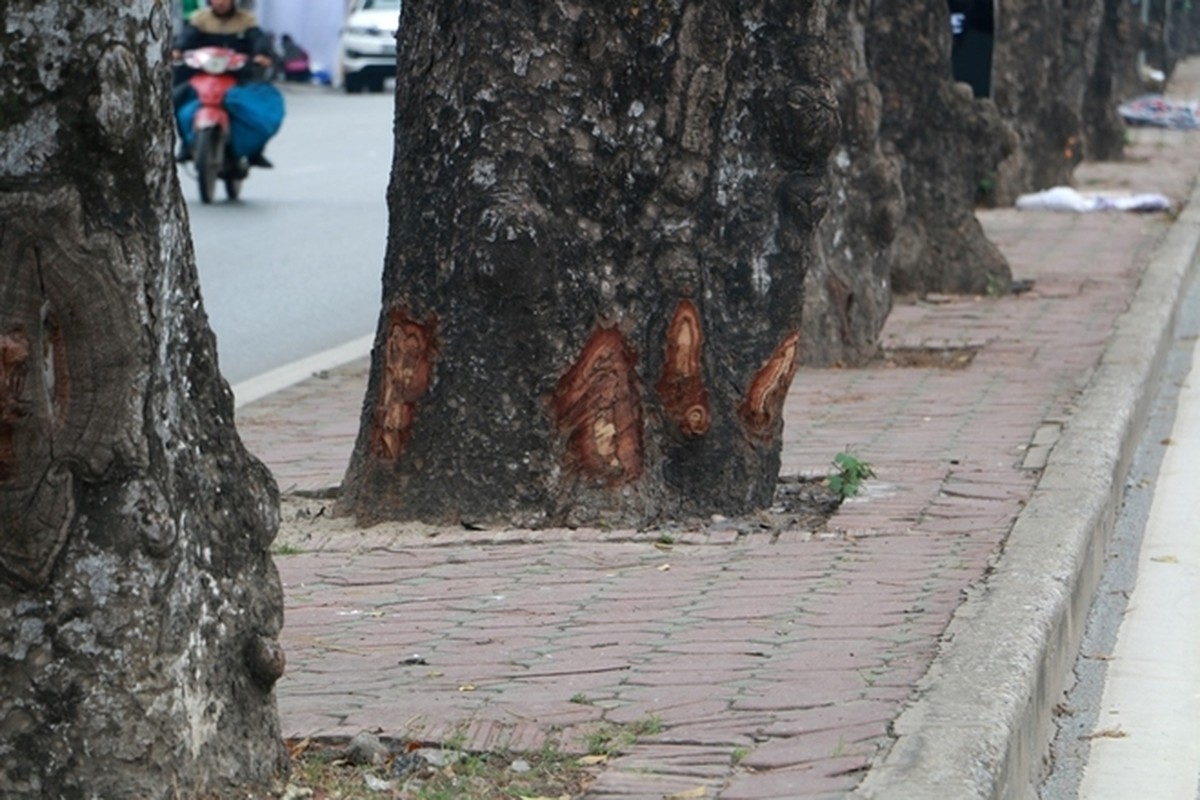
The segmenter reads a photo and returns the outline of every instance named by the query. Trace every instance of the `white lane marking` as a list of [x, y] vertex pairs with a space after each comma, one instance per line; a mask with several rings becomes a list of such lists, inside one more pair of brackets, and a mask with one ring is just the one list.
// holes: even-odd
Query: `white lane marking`
[[1119, 628], [1117, 641], [1108, 667], [1101, 706], [1079, 792], [1080, 800], [1127, 800], [1131, 798], [1196, 799], [1200, 759], [1200, 488], [1200, 381], [1194, 350], [1192, 366], [1181, 390], [1176, 418], [1160, 469], [1139, 558], [1136, 584]]
[[237, 408], [300, 382], [319, 372], [335, 368], [370, 354], [374, 339], [372, 334], [320, 352], [268, 371], [231, 386]]

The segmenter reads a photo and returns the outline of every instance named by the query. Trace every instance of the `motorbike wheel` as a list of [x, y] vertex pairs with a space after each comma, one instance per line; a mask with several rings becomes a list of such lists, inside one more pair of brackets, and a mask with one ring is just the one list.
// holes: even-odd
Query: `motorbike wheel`
[[219, 128], [204, 128], [197, 133], [194, 158], [197, 172], [199, 193], [201, 201], [206, 204], [211, 203], [214, 198], [217, 177], [221, 167], [223, 145]]

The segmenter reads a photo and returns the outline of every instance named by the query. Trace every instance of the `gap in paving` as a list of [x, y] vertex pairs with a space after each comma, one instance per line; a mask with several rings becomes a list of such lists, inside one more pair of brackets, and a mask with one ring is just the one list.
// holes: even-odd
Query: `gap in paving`
[[866, 366], [877, 368], [929, 368], [949, 370], [962, 370], [968, 368], [981, 348], [977, 346], [966, 346], [944, 347], [926, 346], [924, 347], [907, 347], [885, 348]]

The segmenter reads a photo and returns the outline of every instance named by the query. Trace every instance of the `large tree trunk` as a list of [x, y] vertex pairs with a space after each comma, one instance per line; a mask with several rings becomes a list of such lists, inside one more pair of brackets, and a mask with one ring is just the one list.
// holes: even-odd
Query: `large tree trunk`
[[904, 215], [904, 196], [897, 164], [882, 153], [880, 135], [882, 104], [879, 90], [871, 80], [864, 47], [870, 0], [854, 0], [844, 12], [829, 16], [831, 71], [838, 102], [841, 134], [829, 165], [829, 209], [818, 229], [818, 251], [806, 278], [801, 348], [803, 362], [810, 365], [860, 365], [877, 354], [879, 333], [891, 309], [893, 246], [899, 224]]
[[396, 158], [389, 194], [391, 218], [382, 310], [362, 424], [340, 507], [363, 521], [385, 517], [534, 525], [590, 523], [637, 524], [668, 516], [742, 512], [769, 504], [777, 476], [782, 403], [797, 362], [803, 286], [814, 230], [824, 212], [826, 161], [838, 131], [823, 51], [827, 0], [704, 0], [678, 5], [655, 0], [577, 5], [481, 0], [466, 14], [458, 1], [406, 2], [400, 36]]
[[9, 0], [3, 6], [5, 41], [0, 77], [5, 92], [0, 123], [0, 687], [0, 796], [7, 798], [154, 798], [239, 796], [266, 786], [284, 765], [272, 688], [284, 665], [275, 637], [283, 621], [280, 584], [268, 551], [278, 517], [273, 479], [242, 447], [234, 431], [231, 395], [216, 370], [214, 345], [200, 301], [182, 201], [172, 164], [165, 42], [170, 21], [165, 4], [151, 0], [92, 2]]
[[1012, 134], [1001, 121], [991, 101], [974, 97], [968, 84], [954, 82], [951, 69], [951, 32], [948, 6], [944, 3], [877, 2], [872, 7], [866, 42], [871, 73], [883, 97], [882, 136], [885, 153], [900, 165], [906, 208], [892, 250], [892, 288], [896, 293], [923, 292], [979, 293], [1006, 291], [1011, 279], [1010, 267], [998, 249], [988, 240], [974, 214], [976, 196], [983, 182], [993, 177], [998, 163], [1013, 147]]

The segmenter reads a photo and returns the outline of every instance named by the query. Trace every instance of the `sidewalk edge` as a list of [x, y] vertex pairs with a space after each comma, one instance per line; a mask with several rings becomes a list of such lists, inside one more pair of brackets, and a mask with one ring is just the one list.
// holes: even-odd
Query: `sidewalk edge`
[[944, 633], [938, 655], [917, 688], [916, 698], [893, 723], [893, 746], [875, 762], [853, 796], [861, 800], [934, 800], [980, 798], [1033, 798], [1052, 734], [1052, 716], [1072, 669], [1114, 524], [1131, 458], [1146, 421], [1156, 385], [1173, 340], [1173, 326], [1185, 284], [1194, 274], [1200, 241], [1200, 184], [1194, 184], [1184, 211], [1163, 236], [1146, 267], [1129, 308], [1122, 315], [1075, 413], [1070, 417], [1029, 503], [1016, 520], [990, 575], [973, 588]]

